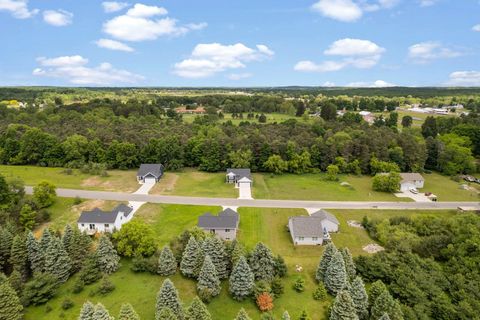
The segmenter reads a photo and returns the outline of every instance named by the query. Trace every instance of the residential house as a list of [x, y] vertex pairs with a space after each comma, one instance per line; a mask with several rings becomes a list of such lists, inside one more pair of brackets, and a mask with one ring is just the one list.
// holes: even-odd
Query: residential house
[[251, 170], [249, 169], [227, 169], [226, 178], [226, 182], [229, 183], [235, 183], [236, 187], [240, 188], [241, 186], [242, 185], [247, 184], [251, 186], [253, 182], [252, 179], [251, 174]]
[[294, 245], [321, 245], [325, 241], [330, 240], [329, 232], [338, 232], [339, 221], [331, 214], [323, 210], [320, 210], [308, 216], [297, 216], [289, 218], [288, 227]]
[[330, 213], [322, 209], [320, 210], [315, 212], [310, 215], [312, 217], [320, 218], [322, 223], [323, 229], [327, 231], [328, 232], [338, 232], [339, 224], [340, 224], [336, 217]]
[[423, 188], [425, 180], [421, 174], [417, 173], [400, 173], [401, 180], [400, 183], [400, 191], [404, 192], [409, 190], [413, 188], [417, 189], [419, 188]]
[[137, 173], [137, 179], [140, 183], [151, 182], [155, 182], [155, 183], [159, 181], [163, 175], [164, 171], [164, 168], [162, 164], [141, 164], [141, 165]]
[[232, 240], [236, 239], [237, 232], [239, 223], [239, 214], [235, 211], [229, 208], [227, 208], [215, 216], [210, 213], [206, 213], [199, 217], [197, 226], [207, 232], [212, 233], [223, 240]]
[[121, 229], [122, 225], [127, 222], [131, 220], [133, 214], [131, 214], [133, 210], [132, 208], [124, 204], [120, 204], [115, 208], [111, 211], [103, 211], [98, 208], [96, 208], [90, 211], [83, 211], [78, 219], [77, 223], [79, 230], [88, 234], [94, 234], [98, 232], [112, 232]]

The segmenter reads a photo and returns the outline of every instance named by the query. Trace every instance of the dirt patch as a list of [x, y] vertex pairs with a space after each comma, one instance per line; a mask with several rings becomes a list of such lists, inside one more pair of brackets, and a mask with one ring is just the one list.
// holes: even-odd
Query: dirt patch
[[347, 222], [347, 223], [349, 226], [357, 228], [364, 229], [364, 228], [360, 222], [354, 220], [350, 220], [348, 221]]
[[94, 187], [98, 186], [102, 183], [99, 177], [93, 176], [95, 177], [86, 178], [88, 179], [83, 180], [81, 186], [84, 187]]
[[384, 250], [385, 249], [381, 246], [377, 244], [368, 244], [362, 248], [365, 252], [373, 254], [373, 253], [377, 253]]
[[97, 207], [102, 208], [106, 203], [106, 201], [104, 200], [87, 200], [89, 201], [85, 201], [77, 205], [72, 206], [72, 211], [76, 213], [80, 213], [83, 211], [90, 211]]
[[166, 173], [155, 186], [151, 189], [150, 194], [157, 194], [170, 193], [174, 191], [177, 182], [179, 178], [179, 175], [172, 173]]

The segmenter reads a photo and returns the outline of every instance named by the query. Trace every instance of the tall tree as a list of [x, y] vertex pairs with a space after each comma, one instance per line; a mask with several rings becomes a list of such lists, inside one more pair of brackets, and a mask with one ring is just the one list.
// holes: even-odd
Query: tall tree
[[63, 246], [63, 244], [58, 238], [53, 238], [48, 248], [45, 253], [45, 272], [46, 272], [56, 277], [60, 282], [64, 282], [68, 280], [70, 274], [71, 268], [71, 261], [68, 255]]
[[62, 237], [62, 242], [64, 246], [65, 249], [71, 258], [72, 255], [71, 253], [73, 250], [74, 240], [74, 233], [73, 229], [70, 224], [67, 224], [64, 229]]
[[4, 269], [6, 267], [7, 261], [9, 261], [13, 239], [13, 236], [11, 232], [6, 228], [4, 228], [0, 227], [0, 271]]
[[331, 260], [333, 257], [338, 251], [332, 241], [325, 246], [325, 249], [319, 262], [316, 272], [316, 280], [320, 282], [324, 280], [324, 276], [326, 272]]
[[411, 116], [407, 115], [402, 117], [401, 124], [403, 128], [407, 128], [411, 127], [411, 126], [413, 122], [413, 118]]
[[335, 295], [339, 292], [344, 289], [347, 283], [347, 276], [344, 261], [341, 253], [337, 252], [332, 258], [324, 276], [324, 280], [325, 286], [329, 292]]
[[350, 281], [354, 279], [356, 274], [356, 267], [353, 261], [352, 255], [347, 247], [340, 249], [344, 262], [348, 278]]
[[235, 319], [236, 320], [251, 320], [251, 319], [248, 314], [245, 310], [244, 308], [241, 308], [238, 313]]
[[275, 259], [271, 250], [263, 243], [259, 242], [255, 247], [252, 253], [249, 258], [249, 263], [251, 270], [255, 276], [255, 280], [264, 280], [268, 281], [272, 280], [275, 276]]
[[210, 237], [205, 239], [202, 245], [202, 249], [204, 254], [210, 256], [211, 260], [213, 263], [219, 279], [224, 279], [228, 277], [228, 272], [227, 267], [228, 257], [225, 250], [225, 246], [222, 240], [216, 237]]
[[42, 237], [40, 239], [40, 247], [42, 252], [44, 253], [47, 251], [51, 241], [53, 237], [51, 233], [49, 228], [45, 228], [42, 233]]
[[8, 279], [8, 281], [10, 285], [16, 292], [18, 296], [20, 296], [24, 285], [24, 277], [18, 270], [14, 269], [10, 275]]
[[38, 208], [45, 208], [51, 206], [55, 201], [56, 195], [55, 186], [47, 181], [43, 181], [33, 188], [33, 199], [35, 203]]
[[158, 266], [157, 273], [162, 276], [167, 276], [175, 274], [177, 269], [177, 262], [169, 246], [164, 246], [164, 247], [161, 252], [158, 261]]
[[26, 204], [22, 206], [19, 216], [19, 221], [22, 226], [25, 230], [32, 230], [32, 229], [35, 225], [36, 221], [36, 217], [37, 213], [36, 212], [29, 204]]
[[44, 254], [41, 249], [40, 245], [36, 239], [35, 238], [32, 232], [27, 233], [26, 244], [28, 256], [28, 260], [30, 263], [30, 267], [33, 273], [40, 272], [42, 272], [44, 268]]
[[197, 289], [200, 292], [208, 292], [210, 296], [215, 296], [219, 294], [221, 289], [220, 282], [215, 266], [212, 261], [209, 255], [206, 255], [205, 258], [204, 263], [201, 270], [198, 278]]
[[76, 272], [80, 270], [84, 265], [86, 260], [89, 256], [92, 241], [90, 237], [85, 233], [80, 232], [79, 228], [73, 228], [73, 235], [71, 243], [66, 247], [66, 249], [72, 261], [72, 272]]
[[157, 295], [156, 304], [156, 317], [160, 312], [162, 308], [170, 308], [177, 317], [181, 320], [184, 318], [181, 303], [178, 294], [177, 290], [171, 280], [167, 278], [164, 280], [162, 285]]
[[120, 312], [117, 320], [140, 320], [140, 318], [138, 314], [135, 311], [132, 305], [128, 303], [125, 303], [121, 305]]
[[9, 261], [13, 268], [19, 272], [24, 276], [28, 275], [27, 274], [27, 269], [28, 255], [27, 251], [26, 242], [22, 235], [16, 235], [13, 239]]
[[[356, 313], [355, 307], [352, 299], [347, 291], [344, 290], [339, 292], [334, 301], [331, 311], [329, 319], [332, 320], [357, 320], [359, 319]], [[375, 319], [377, 318], [372, 318]]]
[[95, 306], [95, 307], [92, 319], [95, 320], [113, 320], [113, 317], [111, 317], [108, 311], [103, 304], [99, 303], [98, 302]]
[[83, 305], [81, 309], [80, 314], [78, 318], [78, 320], [93, 320], [93, 315], [95, 311], [95, 307], [90, 301], [86, 301]]
[[8, 281], [3, 281], [3, 283], [0, 283], [0, 320], [19, 320], [24, 318], [22, 313], [23, 307], [14, 289], [10, 285]]
[[163, 307], [156, 313], [155, 320], [177, 320], [179, 319], [172, 310], [172, 309], [168, 307]]
[[207, 308], [203, 302], [197, 297], [195, 297], [190, 305], [187, 309], [186, 311], [185, 318], [187, 320], [211, 320], [212, 318]]
[[356, 310], [357, 316], [361, 319], [368, 319], [368, 310], [369, 304], [368, 299], [368, 295], [365, 289], [365, 287], [361, 277], [357, 276], [348, 287], [348, 291], [353, 301]]
[[322, 118], [327, 121], [335, 120], [337, 115], [336, 113], [337, 111], [336, 105], [330, 102], [326, 102], [321, 108], [321, 112], [320, 114], [321, 118]]
[[376, 299], [384, 292], [387, 291], [387, 287], [386, 286], [381, 280], [376, 280], [378, 281], [373, 282], [369, 289], [368, 293], [369, 297], [369, 308], [371, 308]]
[[192, 278], [196, 278], [200, 270], [202, 263], [201, 259], [202, 255], [200, 246], [193, 236], [191, 236], [183, 253], [181, 262], [180, 267], [181, 272], [184, 276]]
[[403, 319], [403, 314], [397, 302], [393, 298], [387, 290], [385, 290], [376, 298], [371, 309], [371, 317], [374, 319], [378, 319], [382, 317], [386, 312], [392, 320], [399, 320]]
[[436, 118], [432, 116], [428, 116], [425, 120], [421, 127], [421, 131], [424, 138], [426, 138], [430, 136], [434, 138], [437, 136], [438, 132]]
[[245, 258], [242, 256], [234, 267], [231, 274], [229, 281], [229, 290], [234, 299], [241, 301], [251, 295], [254, 285], [254, 276]]
[[96, 250], [96, 254], [98, 265], [102, 272], [107, 273], [105, 274], [110, 274], [116, 271], [119, 267], [119, 263], [120, 259], [109, 238], [105, 234], [100, 237], [99, 243]]

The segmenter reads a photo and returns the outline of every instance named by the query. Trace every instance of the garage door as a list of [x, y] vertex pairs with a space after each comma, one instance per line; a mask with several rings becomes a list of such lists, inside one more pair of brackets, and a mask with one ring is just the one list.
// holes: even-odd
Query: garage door
[[154, 183], [152, 184], [156, 183], [156, 179], [155, 178], [147, 177], [149, 178], [145, 178], [144, 181], [146, 184], [150, 184]]

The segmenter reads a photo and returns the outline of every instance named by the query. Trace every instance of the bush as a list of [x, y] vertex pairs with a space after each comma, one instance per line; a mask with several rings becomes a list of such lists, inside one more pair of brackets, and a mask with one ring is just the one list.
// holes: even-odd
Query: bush
[[273, 304], [273, 299], [271, 295], [269, 293], [265, 292], [259, 295], [256, 300], [256, 303], [260, 311], [265, 312], [267, 312], [273, 309], [274, 305]]
[[313, 297], [316, 300], [322, 301], [325, 300], [327, 296], [327, 292], [323, 284], [319, 284], [315, 291], [314, 290]]
[[48, 304], [46, 304], [45, 309], [45, 313], [48, 313], [52, 311], [52, 307]]
[[280, 278], [276, 277], [271, 283], [271, 291], [275, 299], [281, 296], [284, 292], [284, 287]]
[[74, 284], [72, 291], [75, 294], [77, 294], [83, 291], [85, 285], [84, 281], [80, 278], [77, 278], [77, 279]]
[[210, 289], [206, 288], [201, 288], [203, 289], [198, 290], [198, 295], [201, 300], [205, 303], [208, 304], [212, 300], [213, 296], [212, 292]]
[[269, 295], [272, 291], [272, 290], [269, 283], [268, 282], [264, 280], [259, 280], [261, 281], [256, 282], [253, 290], [254, 296], [257, 297], [261, 294], [264, 293], [269, 293]]
[[80, 197], [76, 196], [78, 197], [75, 197], [73, 203], [74, 205], [78, 205], [82, 203], [83, 201]]
[[293, 286], [293, 289], [298, 292], [303, 292], [305, 289], [305, 281], [302, 277], [298, 277], [295, 282]]
[[98, 293], [102, 294], [100, 295], [105, 295], [111, 292], [115, 289], [115, 285], [111, 282], [108, 276], [104, 275], [101, 281], [100, 285], [98, 289]]
[[67, 310], [73, 307], [74, 306], [74, 302], [68, 298], [64, 299], [61, 306], [63, 310]]
[[149, 272], [155, 275], [157, 271], [158, 259], [156, 256], [148, 257], [149, 258], [144, 257], [141, 255], [137, 255], [132, 259], [132, 263], [131, 270], [134, 272]]

